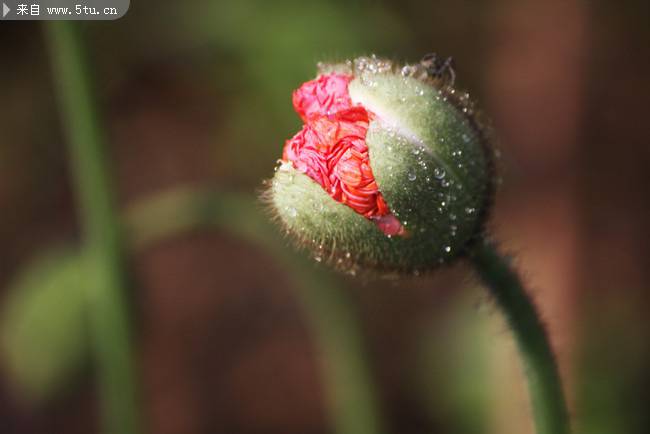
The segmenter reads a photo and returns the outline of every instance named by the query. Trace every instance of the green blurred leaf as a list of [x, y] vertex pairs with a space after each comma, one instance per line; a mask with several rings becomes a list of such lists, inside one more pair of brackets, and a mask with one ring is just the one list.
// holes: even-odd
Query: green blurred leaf
[[8, 291], [2, 314], [1, 350], [2, 362], [9, 374], [13, 384], [24, 397], [33, 401], [47, 400], [62, 390], [82, 366], [88, 353], [88, 342], [86, 328], [86, 301], [84, 287], [85, 274], [81, 256], [66, 250], [58, 250], [37, 259], [22, 271]]

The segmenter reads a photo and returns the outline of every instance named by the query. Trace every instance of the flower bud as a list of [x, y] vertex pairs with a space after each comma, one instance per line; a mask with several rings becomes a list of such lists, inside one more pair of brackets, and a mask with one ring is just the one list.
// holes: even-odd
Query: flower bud
[[454, 73], [450, 66], [436, 61], [435, 57], [426, 57], [421, 63], [400, 68], [391, 62], [372, 57], [336, 65], [320, 65], [319, 77], [302, 85], [293, 95], [294, 108], [305, 123], [301, 131], [285, 143], [283, 156], [270, 184], [268, 199], [287, 232], [301, 243], [313, 249], [317, 260], [324, 259], [353, 272], [359, 269], [412, 272], [431, 269], [463, 254], [482, 229], [492, 193], [492, 156], [486, 135], [477, 121], [467, 95], [459, 95], [453, 88]]

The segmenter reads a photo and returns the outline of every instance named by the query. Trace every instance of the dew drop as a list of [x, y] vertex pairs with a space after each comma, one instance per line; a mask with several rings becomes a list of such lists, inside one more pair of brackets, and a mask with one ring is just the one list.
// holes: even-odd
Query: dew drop
[[442, 179], [445, 177], [446, 173], [444, 169], [439, 167], [436, 167], [434, 170], [434, 177], [436, 177], [438, 179]]
[[418, 176], [414, 173], [416, 172], [409, 172], [407, 176], [409, 181], [415, 181], [417, 177]]

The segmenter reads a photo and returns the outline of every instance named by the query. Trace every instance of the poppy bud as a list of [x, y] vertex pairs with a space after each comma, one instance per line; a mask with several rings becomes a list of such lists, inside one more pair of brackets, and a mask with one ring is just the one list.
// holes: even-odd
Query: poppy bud
[[304, 122], [302, 130], [286, 142], [282, 158], [270, 184], [268, 199], [287, 232], [299, 241], [313, 249], [317, 260], [324, 259], [353, 272], [360, 268], [387, 271], [413, 272], [431, 269], [463, 254], [482, 229], [492, 193], [492, 155], [485, 133], [477, 121], [467, 94], [460, 95], [453, 87], [454, 73], [450, 65], [430, 56], [418, 64], [401, 67], [373, 56], [337, 65], [320, 65], [319, 77], [302, 85], [293, 95], [293, 106]]

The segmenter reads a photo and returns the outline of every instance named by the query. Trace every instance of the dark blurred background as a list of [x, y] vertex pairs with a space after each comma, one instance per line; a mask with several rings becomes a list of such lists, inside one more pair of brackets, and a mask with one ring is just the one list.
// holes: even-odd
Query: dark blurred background
[[[162, 1], [136, 0], [123, 20], [85, 25], [101, 107], [104, 115], [120, 206], [127, 208], [152, 195], [180, 186], [211, 187], [253, 195], [271, 174], [284, 142], [301, 126], [289, 100], [293, 89], [314, 76], [317, 60], [339, 60], [369, 52], [412, 63], [430, 51], [455, 58], [459, 87], [469, 90], [491, 119], [500, 141], [502, 178], [491, 227], [505, 249], [513, 251], [545, 319], [559, 360], [577, 434], [641, 434], [650, 426], [647, 410], [650, 384], [649, 311], [650, 153], [648, 112], [650, 64], [648, 52], [650, 3], [644, 0], [610, 1], [601, 0], [387, 1], [209, 0]], [[145, 424], [149, 433], [330, 433], [334, 428], [327, 407], [322, 371], [323, 361], [289, 272], [264, 250], [225, 231], [208, 229], [175, 235], [129, 257], [130, 285]], [[524, 381], [508, 330], [464, 263], [429, 276], [399, 282], [342, 277], [336, 281], [359, 321], [385, 433], [533, 433]], [[0, 307], [16, 296], [12, 289], [22, 270], [51, 247], [78, 242], [80, 233], [64, 138], [54, 94], [45, 34], [37, 22], [1, 22], [0, 27]], [[0, 431], [4, 433], [93, 433], [98, 431], [97, 392], [90, 367], [84, 365], [71, 381], [46, 398], [28, 399], [7, 368], [0, 371]], [[63, 301], [54, 300], [43, 310], [56, 317]]]

